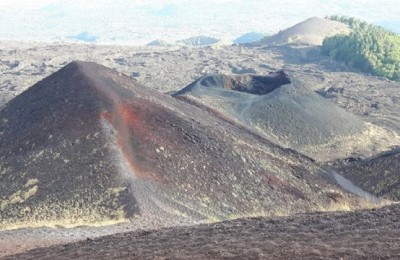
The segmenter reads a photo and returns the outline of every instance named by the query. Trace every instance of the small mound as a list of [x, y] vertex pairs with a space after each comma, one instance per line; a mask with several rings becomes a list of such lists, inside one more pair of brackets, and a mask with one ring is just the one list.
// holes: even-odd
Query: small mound
[[89, 43], [93, 43], [96, 42], [98, 37], [90, 34], [89, 33], [85, 31], [86, 32], [82, 32], [74, 36], [70, 36], [69, 38]]
[[146, 46], [155, 47], [169, 47], [173, 45], [163, 40], [158, 40], [160, 39], [149, 42]]
[[322, 45], [323, 40], [325, 37], [332, 36], [338, 34], [346, 34], [350, 32], [350, 28], [345, 24], [327, 19], [315, 17], [313, 17], [306, 20], [280, 32], [270, 37], [264, 39], [260, 41], [260, 43], [267, 44], [279, 44], [294, 43], [312, 45]]
[[241, 75], [230, 76], [221, 74], [213, 74], [202, 77], [183, 89], [177, 92], [174, 96], [181, 95], [193, 91], [198, 91], [200, 87], [213, 88], [223, 88], [229, 90], [234, 90], [247, 93], [261, 95], [271, 92], [277, 88], [283, 85], [291, 83], [289, 76], [282, 70], [275, 72], [265, 76], [245, 74]]
[[207, 36], [195, 36], [197, 37], [192, 37], [187, 39], [176, 41], [176, 44], [180, 45], [189, 46], [194, 46], [192, 47], [198, 46], [202, 46], [213, 45], [219, 42], [220, 40], [216, 38]]
[[[263, 134], [270, 140], [282, 146], [295, 149], [319, 161], [325, 161], [347, 157], [354, 154], [370, 155], [373, 149], [383, 150], [392, 145], [393, 140], [399, 141], [397, 136], [373, 125], [365, 123], [359, 118], [348, 113], [334, 104], [310, 90], [301, 82], [294, 79], [291, 84], [282, 86], [281, 82], [285, 84], [290, 82], [284, 72], [278, 72], [276, 77], [248, 75], [244, 76], [210, 75], [201, 78], [175, 94], [176, 97], [183, 99], [190, 99], [212, 107], [236, 119]], [[256, 89], [263, 89], [263, 92], [248, 91], [253, 88], [254, 80], [261, 84], [260, 78], [271, 80], [281, 84], [260, 86]], [[250, 85], [232, 84], [230, 82], [237, 82], [238, 77], [250, 79], [241, 83]]]
[[259, 41], [265, 37], [267, 35], [263, 33], [254, 32], [250, 32], [245, 34], [244, 34], [240, 36], [233, 40], [233, 43], [238, 44], [243, 44], [255, 42]]

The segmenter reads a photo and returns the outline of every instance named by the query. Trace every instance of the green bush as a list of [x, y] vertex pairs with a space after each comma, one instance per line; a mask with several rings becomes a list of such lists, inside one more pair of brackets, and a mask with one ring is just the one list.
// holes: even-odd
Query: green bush
[[379, 26], [372, 25], [354, 18], [350, 18], [341, 16], [332, 16], [327, 18], [347, 24], [353, 31], [347, 35], [338, 35], [325, 38], [322, 47], [322, 53], [331, 57], [336, 60], [343, 62], [350, 66], [357, 68], [367, 73], [379, 76], [383, 76], [393, 80], [400, 80], [400, 36]]

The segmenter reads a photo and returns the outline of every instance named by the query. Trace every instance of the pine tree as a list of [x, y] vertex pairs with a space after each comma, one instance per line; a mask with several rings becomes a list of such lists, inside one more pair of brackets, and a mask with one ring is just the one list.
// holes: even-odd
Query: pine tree
[[334, 15], [326, 18], [347, 24], [353, 31], [347, 35], [338, 35], [324, 39], [322, 47], [322, 54], [329, 56], [348, 65], [359, 69], [365, 72], [380, 76], [384, 76], [394, 80], [400, 80], [400, 36], [379, 26], [372, 25], [355, 18], [350, 18], [343, 16]]

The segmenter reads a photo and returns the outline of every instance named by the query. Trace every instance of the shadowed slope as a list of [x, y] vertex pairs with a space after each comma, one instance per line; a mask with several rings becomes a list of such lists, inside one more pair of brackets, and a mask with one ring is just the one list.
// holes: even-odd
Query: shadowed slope
[[359, 162], [357, 162], [347, 167], [340, 169], [340, 172], [354, 183], [374, 195], [398, 201], [400, 200], [400, 153], [398, 150], [393, 152], [381, 155], [374, 158]]
[[201, 91], [201, 87], [234, 90], [244, 92], [251, 94], [255, 94], [260, 95], [267, 94], [278, 88], [283, 85], [291, 83], [289, 76], [282, 70], [264, 76], [254, 75], [248, 74], [231, 76], [220, 74], [213, 74], [204, 76], [195, 81], [183, 89], [174, 94], [174, 96], [177, 96], [194, 91]]
[[[176, 97], [201, 106], [209, 106], [251, 127], [264, 135], [270, 140], [282, 146], [295, 149], [319, 161], [324, 161], [347, 157], [353, 155], [368, 156], [377, 151], [385, 150], [399, 140], [396, 134], [388, 132], [374, 125], [363, 122], [360, 118], [350, 114], [308, 88], [301, 82], [295, 79], [288, 85], [282, 85], [290, 82], [288, 76], [284, 77], [286, 81], [280, 79], [271, 84], [256, 79], [270, 76], [251, 75], [231, 76], [216, 74], [212, 74], [203, 77], [176, 93]], [[237, 82], [238, 77], [251, 79], [236, 85], [230, 82]], [[247, 91], [254, 88], [254, 80], [261, 86], [256, 85], [261, 91]], [[284, 71], [279, 73], [284, 75]]]
[[350, 197], [318, 175], [320, 170], [311, 160], [290, 150], [283, 149], [241, 126], [214, 116], [200, 109], [140, 85], [135, 81], [114, 71], [93, 63], [74, 62], [34, 86], [10, 102], [0, 112], [0, 167], [1, 229], [29, 226], [52, 225], [104, 224], [108, 221], [122, 221], [130, 218], [139, 225], [167, 224], [209, 219], [215, 220], [251, 214], [271, 215], [334, 208], [345, 205], [352, 208]]

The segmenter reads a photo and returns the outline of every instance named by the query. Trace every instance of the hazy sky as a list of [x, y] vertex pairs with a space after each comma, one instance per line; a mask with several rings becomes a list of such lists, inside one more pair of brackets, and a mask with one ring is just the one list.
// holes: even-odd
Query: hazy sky
[[122, 43], [143, 44], [149, 41], [160, 38], [171, 41], [198, 35], [207, 35], [222, 38], [231, 39], [250, 31], [273, 33], [302, 21], [312, 16], [323, 17], [327, 15], [338, 14], [357, 17], [372, 23], [383, 25], [395, 30], [400, 28], [400, 0], [384, 0], [380, 1], [354, 0], [350, 1], [336, 0], [302, 0], [298, 1], [288, 0], [273, 1], [239, 0], [203, 0], [199, 1], [177, 0], [164, 1], [158, 0], [114, 0], [110, 1], [102, 0], [91, 1], [77, 0], [0, 0], [0, 39], [48, 41], [57, 40], [72, 40], [72, 36], [84, 32], [97, 37], [97, 41], [101, 43]]

